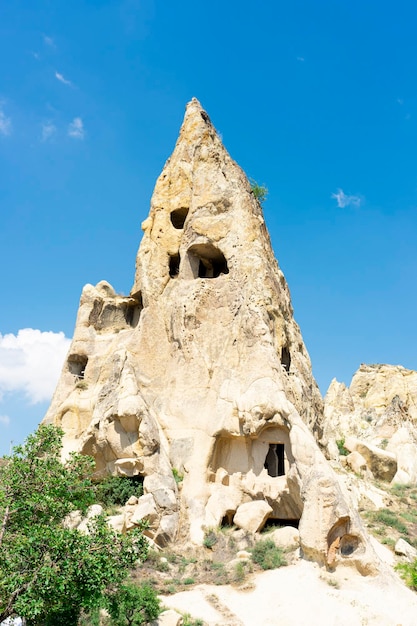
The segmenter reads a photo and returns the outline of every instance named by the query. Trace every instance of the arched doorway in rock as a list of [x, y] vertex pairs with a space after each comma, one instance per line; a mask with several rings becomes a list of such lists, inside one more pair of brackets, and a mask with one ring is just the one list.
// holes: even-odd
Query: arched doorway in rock
[[227, 261], [221, 250], [212, 244], [208, 243], [204, 243], [200, 244], [194, 244], [188, 249], [187, 258], [189, 268], [190, 278], [217, 278], [222, 274], [228, 274], [229, 270]]

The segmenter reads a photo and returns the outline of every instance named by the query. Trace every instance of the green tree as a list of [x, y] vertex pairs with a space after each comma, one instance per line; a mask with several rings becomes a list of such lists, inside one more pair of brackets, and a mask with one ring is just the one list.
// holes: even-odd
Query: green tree
[[0, 622], [10, 616], [22, 615], [30, 626], [73, 626], [77, 623], [81, 610], [89, 611], [101, 605], [106, 592], [116, 587], [124, 579], [129, 568], [139, 559], [146, 559], [147, 543], [140, 530], [128, 535], [119, 535], [109, 528], [103, 516], [95, 518], [90, 522], [88, 535], [64, 526], [63, 521], [70, 512], [78, 509], [84, 512], [94, 500], [94, 489], [90, 479], [94, 463], [93, 459], [73, 453], [64, 465], [60, 460], [62, 431], [52, 426], [40, 426], [37, 432], [29, 437], [23, 446], [17, 446], [0, 469]]
[[140, 626], [149, 622], [157, 618], [161, 610], [160, 601], [154, 589], [146, 583], [139, 586], [132, 583], [127, 583], [120, 586], [116, 592], [109, 597], [108, 606], [108, 610], [111, 617], [111, 622], [112, 626]]

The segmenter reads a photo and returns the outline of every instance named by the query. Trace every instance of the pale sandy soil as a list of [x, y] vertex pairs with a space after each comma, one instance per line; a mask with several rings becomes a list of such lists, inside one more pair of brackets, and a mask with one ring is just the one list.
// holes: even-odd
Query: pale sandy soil
[[209, 626], [417, 626], [417, 595], [405, 587], [394, 574], [387, 573], [376, 577], [363, 577], [351, 568], [340, 568], [331, 575], [316, 564], [302, 560], [293, 565], [255, 575], [249, 580], [253, 588], [242, 590], [229, 586], [199, 585], [191, 590], [162, 598], [165, 606], [202, 619]]

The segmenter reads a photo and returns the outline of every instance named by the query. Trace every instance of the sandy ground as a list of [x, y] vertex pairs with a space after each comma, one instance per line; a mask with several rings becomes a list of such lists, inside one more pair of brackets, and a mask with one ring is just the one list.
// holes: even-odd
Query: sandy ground
[[246, 590], [240, 590], [230, 586], [200, 585], [191, 590], [163, 598], [164, 606], [201, 618], [210, 626], [385, 626], [417, 626], [417, 594], [407, 589], [395, 575], [389, 573], [375, 577], [363, 577], [351, 568], [340, 568], [331, 575], [314, 563], [301, 560], [293, 565], [276, 570], [259, 573], [252, 577]]

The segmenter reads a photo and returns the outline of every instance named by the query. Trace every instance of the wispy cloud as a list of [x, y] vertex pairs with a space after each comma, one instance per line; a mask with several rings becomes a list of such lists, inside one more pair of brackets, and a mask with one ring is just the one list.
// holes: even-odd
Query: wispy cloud
[[68, 86], [72, 86], [72, 82], [71, 81], [66, 79], [62, 74], [56, 71], [55, 72], [55, 78], [63, 84]]
[[68, 136], [77, 139], [83, 140], [85, 136], [85, 131], [82, 119], [81, 117], [75, 117], [68, 127]]
[[298, 56], [296, 57], [297, 61], [304, 62], [305, 60], [305, 58], [301, 56]]
[[12, 334], [0, 335], [0, 399], [7, 392], [14, 392], [23, 393], [31, 403], [36, 403], [49, 400], [54, 390], [66, 354], [69, 348], [70, 340], [65, 337], [64, 333], [44, 332], [35, 329], [27, 328], [18, 331], [17, 335]]
[[342, 189], [338, 189], [336, 193], [332, 193], [331, 198], [336, 199], [338, 208], [344, 208], [349, 206], [358, 207], [362, 204], [363, 200], [362, 196], [354, 195], [348, 195], [344, 193]]
[[54, 41], [52, 37], [45, 35], [43, 37], [44, 44], [50, 47], [55, 48], [56, 46]]
[[0, 424], [5, 425], [3, 426], [8, 426], [10, 423], [10, 417], [6, 415], [0, 415]]
[[12, 131], [12, 125], [10, 117], [7, 117], [2, 108], [1, 107], [1, 102], [0, 104], [0, 134], [4, 135], [5, 136], [10, 135]]
[[55, 125], [52, 122], [48, 121], [42, 124], [41, 140], [44, 142], [47, 141], [52, 138], [52, 136], [56, 133], [57, 129]]

